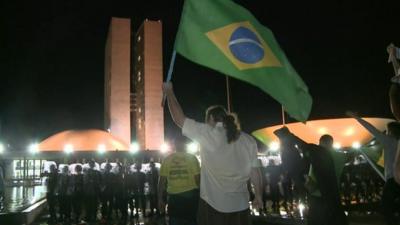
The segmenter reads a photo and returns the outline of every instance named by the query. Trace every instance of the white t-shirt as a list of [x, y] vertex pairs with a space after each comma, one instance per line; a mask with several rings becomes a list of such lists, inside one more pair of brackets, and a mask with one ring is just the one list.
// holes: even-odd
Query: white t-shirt
[[249, 195], [247, 186], [247, 182], [250, 178], [251, 167], [257, 167], [258, 163], [257, 158], [257, 146], [255, 140], [250, 136], [242, 132], [237, 140], [228, 145], [225, 129], [221, 123], [217, 123], [215, 127], [203, 123], [199, 123], [191, 119], [186, 119], [182, 129], [182, 134], [199, 143], [201, 147], [200, 153], [201, 161], [201, 174], [200, 197], [216, 210], [225, 213], [241, 211], [249, 208]]

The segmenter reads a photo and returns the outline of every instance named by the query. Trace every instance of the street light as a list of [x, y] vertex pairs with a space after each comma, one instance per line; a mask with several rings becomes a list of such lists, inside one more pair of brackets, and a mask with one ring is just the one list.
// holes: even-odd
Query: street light
[[333, 144], [333, 148], [336, 149], [340, 149], [341, 148], [341, 144], [337, 142]]
[[101, 154], [105, 153], [106, 149], [106, 146], [104, 144], [100, 144], [99, 143], [98, 148], [97, 150], [99, 154]]
[[360, 142], [353, 142], [352, 144], [352, 148], [357, 149], [359, 149], [361, 146]]
[[280, 144], [278, 142], [275, 141], [271, 142], [268, 146], [270, 151], [275, 152], [279, 150], [280, 146]]
[[72, 144], [66, 144], [64, 147], [64, 151], [66, 154], [70, 154], [70, 153], [74, 152], [74, 149]]
[[138, 152], [140, 147], [139, 148], [139, 144], [135, 142], [133, 142], [132, 144], [131, 142], [130, 149], [130, 153], [132, 153], [133, 154]]
[[163, 143], [160, 147], [160, 151], [163, 153], [165, 153], [169, 151], [170, 149], [170, 147], [168, 143]]
[[37, 143], [33, 143], [35, 144], [31, 144], [28, 149], [31, 154], [35, 154], [39, 152], [38, 145]]
[[5, 148], [3, 144], [1, 142], [0, 145], [0, 154], [3, 154], [5, 150]]

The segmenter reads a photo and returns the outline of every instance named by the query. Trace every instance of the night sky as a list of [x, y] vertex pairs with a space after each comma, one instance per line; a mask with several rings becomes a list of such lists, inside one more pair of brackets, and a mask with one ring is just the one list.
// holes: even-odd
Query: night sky
[[[68, 129], [103, 128], [104, 48], [109, 22], [112, 16], [131, 18], [135, 29], [145, 18], [163, 21], [164, 59], [164, 70], [167, 71], [182, 7], [184, 0], [111, 1], [72, 0], [62, 1], [49, 0], [31, 1], [12, 0], [0, 2], [0, 69], [1, 77], [0, 100], [0, 141], [9, 143], [16, 149], [21, 148], [33, 141], [39, 141], [56, 132]], [[251, 11], [261, 22], [272, 30], [285, 53], [307, 85], [314, 101], [310, 119], [342, 117], [347, 109], [359, 112], [361, 116], [391, 117], [387, 92], [393, 69], [387, 62], [386, 46], [391, 42], [400, 45], [400, 9], [398, 1], [322, 1], [318, 3], [305, 1], [270, 1], [241, 0], [237, 2]], [[222, 75], [195, 64], [178, 55], [173, 76], [176, 93], [187, 116], [203, 121], [205, 108], [212, 104], [226, 104], [225, 79]], [[268, 95], [243, 82], [231, 80], [233, 108], [240, 118], [243, 130], [247, 132], [260, 128], [281, 123], [280, 105]], [[166, 134], [170, 138], [177, 130], [166, 111]]]

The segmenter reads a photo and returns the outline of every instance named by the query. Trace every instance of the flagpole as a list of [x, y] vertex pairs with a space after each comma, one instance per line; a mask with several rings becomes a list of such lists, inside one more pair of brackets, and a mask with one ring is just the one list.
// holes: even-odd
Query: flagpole
[[282, 120], [282, 124], [284, 127], [286, 123], [285, 118], [285, 111], [283, 105], [281, 105]]
[[232, 110], [231, 107], [231, 98], [229, 78], [228, 76], [224, 76], [226, 77], [226, 89], [227, 95], [226, 93], [227, 99], [227, 109], [230, 114]]
[[[172, 78], [172, 75], [175, 62], [176, 56], [176, 54], [175, 45], [174, 48], [171, 59], [169, 68], [166, 80], [165, 82], [169, 82]], [[166, 98], [167, 97], [163, 94], [162, 101], [162, 103], [161, 104], [163, 108], [165, 103]]]
[[374, 170], [379, 176], [383, 180], [385, 181], [385, 177], [382, 173], [377, 167], [371, 160], [367, 155], [366, 153], [361, 150], [358, 151], [364, 156], [368, 163]]

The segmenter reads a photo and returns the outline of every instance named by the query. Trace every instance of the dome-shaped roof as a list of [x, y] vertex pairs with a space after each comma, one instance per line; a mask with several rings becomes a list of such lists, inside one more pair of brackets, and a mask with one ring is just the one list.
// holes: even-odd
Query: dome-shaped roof
[[129, 150], [129, 145], [122, 140], [105, 131], [101, 130], [93, 129], [87, 130], [69, 130], [58, 133], [51, 136], [42, 141], [38, 146], [38, 151], [64, 151], [65, 148], [71, 148], [75, 151], [97, 151], [99, 147], [106, 151], [124, 151]]
[[[292, 133], [296, 135], [300, 138], [309, 143], [318, 144], [320, 137], [325, 134], [329, 134], [334, 138], [334, 142], [343, 147], [350, 147], [355, 142], [362, 144], [364, 144], [372, 139], [373, 137], [370, 133], [353, 118], [340, 118], [336, 119], [330, 119], [307, 121], [306, 124], [300, 122], [287, 124], [286, 125]], [[278, 142], [278, 139], [273, 132], [283, 126], [281, 125], [277, 125], [257, 130], [252, 133], [256, 138], [268, 146], [272, 142]], [[384, 131], [388, 123], [394, 121], [393, 119], [383, 118], [362, 118], [370, 123], [378, 129]]]

